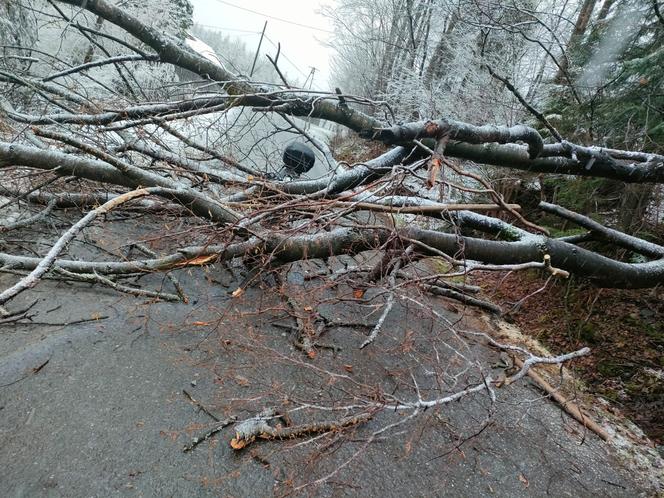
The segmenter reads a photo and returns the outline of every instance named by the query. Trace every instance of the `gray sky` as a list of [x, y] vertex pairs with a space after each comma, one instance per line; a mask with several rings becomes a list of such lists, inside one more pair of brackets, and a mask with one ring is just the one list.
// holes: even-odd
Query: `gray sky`
[[322, 45], [329, 39], [332, 27], [326, 18], [317, 13], [321, 6], [333, 4], [334, 0], [290, 0], [286, 1], [268, 0], [191, 0], [194, 7], [194, 21], [205, 26], [221, 28], [223, 33], [241, 38], [251, 50], [257, 47], [263, 25], [267, 20], [266, 38], [263, 42], [261, 53], [276, 54], [276, 43], [281, 42], [280, 68], [303, 83], [310, 71], [312, 66], [316, 68], [313, 88], [321, 90], [329, 90], [329, 61], [332, 51]]

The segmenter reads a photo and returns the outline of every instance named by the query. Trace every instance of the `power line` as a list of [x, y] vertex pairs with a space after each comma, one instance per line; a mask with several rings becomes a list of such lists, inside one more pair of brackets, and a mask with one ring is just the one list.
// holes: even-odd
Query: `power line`
[[305, 24], [300, 23], [286, 19], [273, 16], [257, 11], [228, 2], [224, 0], [214, 0], [217, 2], [223, 4], [245, 11], [272, 19], [278, 21], [301, 27], [318, 31], [332, 34], [332, 31], [317, 27]]

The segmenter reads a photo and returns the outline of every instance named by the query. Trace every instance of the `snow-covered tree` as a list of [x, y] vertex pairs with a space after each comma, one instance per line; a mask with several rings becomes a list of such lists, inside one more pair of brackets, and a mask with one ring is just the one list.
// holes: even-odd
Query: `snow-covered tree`
[[[48, 78], [76, 65], [87, 64], [93, 65], [83, 73], [88, 80], [87, 90], [107, 94], [120, 94], [131, 100], [161, 90], [165, 82], [176, 81], [174, 68], [161, 64], [138, 64], [130, 58], [140, 59], [140, 55], [145, 53], [146, 45], [139, 42], [122, 30], [100, 17], [96, 16], [81, 8], [47, 0], [30, 0], [28, 9], [21, 5], [23, 0], [15, 3], [11, 2], [10, 12], [29, 12], [29, 21], [34, 27], [34, 40], [30, 48], [40, 52], [39, 61], [31, 67], [32, 75]], [[172, 38], [177, 43], [183, 43], [188, 29], [192, 26], [193, 8], [188, 0], [150, 1], [124, 0], [117, 4], [141, 21], [154, 27]], [[94, 63], [119, 56], [128, 56], [126, 60], [94, 66]], [[57, 76], [58, 80], [66, 82], [71, 77], [79, 78], [81, 74], [76, 72], [74, 76]]]

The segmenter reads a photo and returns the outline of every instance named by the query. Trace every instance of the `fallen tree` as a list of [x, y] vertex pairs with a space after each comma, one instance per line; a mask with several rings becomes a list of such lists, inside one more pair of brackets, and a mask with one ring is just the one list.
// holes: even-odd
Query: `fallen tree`
[[[537, 130], [528, 126], [475, 125], [434, 116], [432, 120], [395, 124], [358, 110], [363, 106], [377, 109], [384, 105], [335, 92], [323, 93], [278, 86], [267, 87], [237, 77], [169, 35], [159, 32], [105, 0], [59, 1], [83, 9], [134, 36], [137, 54], [52, 69], [46, 76], [0, 70], [0, 80], [12, 96], [1, 101], [0, 169], [4, 178], [0, 209], [15, 209], [17, 220], [0, 225], [2, 235], [50, 221], [58, 210], [76, 207], [89, 212], [64, 232], [46, 253], [37, 246], [27, 253], [20, 244], [2, 243], [0, 270], [20, 276], [18, 282], [0, 294], [0, 311], [11, 316], [2, 306], [46, 277], [106, 286], [117, 291], [150, 298], [187, 301], [186, 295], [170, 274], [178, 294], [149, 291], [122, 283], [125, 278], [241, 260], [251, 271], [233, 295], [238, 296], [262, 275], [293, 263], [370, 253], [377, 256], [370, 267], [353, 266], [323, 275], [332, 283], [350, 275], [359, 296], [366, 287], [379, 288], [385, 299], [382, 315], [361, 347], [374, 343], [396, 299], [409, 299], [406, 289], [419, 289], [500, 313], [500, 308], [470, 295], [478, 290], [455, 281], [477, 271], [541, 270], [548, 278], [584, 277], [600, 287], [651, 288], [664, 283], [664, 246], [627, 235], [557, 205], [541, 202], [538, 208], [577, 224], [588, 232], [579, 238], [555, 238], [521, 213], [519, 204], [507, 203], [488, 181], [472, 169], [472, 162], [536, 172], [609, 178], [626, 182], [664, 183], [664, 157], [654, 154], [582, 146], [570, 143], [546, 144]], [[325, 120], [348, 128], [362, 138], [392, 147], [379, 156], [351, 165], [339, 160], [320, 178], [280, 180], [267, 173], [272, 165], [245, 165], [185, 130], [190, 121], [228, 114], [242, 108], [259, 117], [286, 116]], [[129, 209], [155, 216], [185, 218], [196, 242], [172, 246], [161, 255], [137, 244], [141, 258], [115, 254], [104, 260], [82, 260], [66, 256], [67, 245], [93, 220], [111, 210]], [[204, 93], [163, 100], [123, 103], [118, 95], [92, 96], [78, 76], [101, 66], [117, 67], [125, 62], [175, 65], [199, 75], [207, 87]], [[493, 396], [498, 379], [483, 375], [473, 384], [430, 400], [405, 401], [396, 398], [367, 402], [340, 421], [277, 429], [260, 416], [237, 429], [237, 445], [244, 446], [257, 437], [279, 439], [301, 434], [323, 432], [368, 421], [379, 410], [410, 410], [412, 414], [480, 392]], [[588, 353], [587, 349], [548, 359], [508, 345], [489, 342], [493, 346], [523, 355], [522, 369], [507, 379], [510, 383], [525, 376], [532, 365], [547, 363], [559, 364]], [[618, 245], [641, 257], [639, 263], [616, 260], [580, 245], [591, 240]], [[432, 198], [432, 187], [475, 194], [484, 198], [469, 203]], [[298, 345], [313, 359], [317, 343], [310, 327], [300, 318]], [[436, 261], [436, 270], [425, 276], [415, 274], [413, 268], [424, 259]], [[317, 146], [316, 141], [289, 120], [291, 130]], [[463, 183], [449, 179], [453, 172]], [[67, 78], [68, 86], [56, 83]]]
[[[101, 64], [82, 64], [39, 78], [2, 71], [2, 80], [22, 91], [29, 89], [53, 104], [66, 101], [69, 112], [31, 114], [15, 111], [12, 104], [4, 99], [2, 109], [9, 122], [31, 124], [30, 130], [24, 130], [11, 142], [0, 142], [0, 167], [6, 170], [39, 169], [64, 177], [76, 177], [112, 188], [162, 187], [155, 192], [200, 217], [219, 224], [230, 236], [229, 244], [247, 244], [237, 238], [252, 237], [259, 241], [250, 248], [270, 254], [270, 261], [293, 261], [300, 257], [323, 257], [384, 247], [389, 239], [418, 240], [417, 252], [451, 256], [453, 266], [474, 267], [465, 260], [495, 265], [543, 261], [547, 255], [554, 267], [592, 280], [596, 285], [619, 287], [650, 287], [664, 281], [663, 247], [603, 228], [586, 218], [542, 202], [541, 209], [590, 228], [590, 234], [625, 247], [653, 260], [636, 264], [616, 261], [569, 242], [532, 234], [508, 222], [463, 210], [463, 204], [436, 202], [426, 197], [385, 195], [406, 178], [413, 180], [423, 168], [429, 169], [429, 185], [446, 182], [435, 176], [446, 156], [532, 171], [606, 177], [631, 182], [664, 182], [664, 157], [651, 154], [585, 147], [565, 142], [546, 146], [537, 130], [524, 126], [477, 126], [446, 119], [390, 125], [347, 105], [360, 102], [349, 96], [269, 88], [236, 78], [220, 66], [192, 51], [175, 39], [144, 24], [106, 0], [92, 0], [82, 5], [86, 10], [126, 31], [152, 51], [103, 61], [109, 64], [127, 60], [173, 64], [219, 84], [215, 94], [109, 110], [108, 105], [53, 84], [54, 79], [71, 78]], [[215, 166], [205, 166], [172, 153], [163, 143], [150, 143], [139, 131], [144, 128], [239, 107], [251, 107], [254, 111], [324, 119], [350, 128], [366, 139], [401, 145], [366, 163], [335, 171], [318, 180], [276, 181], [221, 155], [215, 150], [166, 127], [169, 132], [184, 142], [184, 147], [223, 160]], [[460, 230], [467, 228], [505, 239], [500, 241], [418, 229], [334, 229], [321, 234], [317, 221], [332, 212], [338, 220], [357, 209], [447, 219]], [[497, 193], [484, 183], [492, 204], [467, 207], [482, 211], [506, 209], [524, 228], [539, 228], [522, 218], [515, 206], [504, 205]], [[303, 234], [294, 237], [291, 210], [296, 210], [311, 219]], [[5, 266], [12, 262], [27, 270], [33, 263], [5, 254]], [[45, 194], [62, 200], [69, 193], [57, 193]], [[12, 194], [36, 200], [18, 189]], [[159, 170], [150, 166], [157, 160], [162, 165]], [[85, 131], [87, 140], [73, 135]], [[17, 143], [21, 136], [31, 145]], [[79, 1], [62, 1], [77, 7]], [[82, 107], [101, 111], [83, 112]], [[118, 131], [118, 126], [132, 133]]]

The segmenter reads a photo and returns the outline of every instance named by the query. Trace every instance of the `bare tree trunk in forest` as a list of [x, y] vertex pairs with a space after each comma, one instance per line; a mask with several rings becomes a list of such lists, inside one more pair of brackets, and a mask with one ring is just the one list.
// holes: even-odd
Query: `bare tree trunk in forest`
[[570, 36], [565, 52], [561, 58], [559, 68], [554, 80], [557, 82], [562, 82], [567, 71], [570, 65], [570, 58], [578, 43], [583, 37], [586, 31], [593, 11], [598, 0], [584, 0], [584, 2], [579, 13], [573, 30]]
[[398, 75], [394, 79], [400, 81], [404, 81], [417, 72], [417, 63], [418, 56], [426, 57], [426, 54], [421, 53], [420, 47], [426, 46], [426, 38], [428, 35], [431, 18], [430, 0], [419, 4], [413, 13], [411, 1], [408, 2], [407, 30], [408, 32], [408, 48], [400, 51], [400, 56], [395, 64]]
[[375, 94], [384, 94], [386, 90], [388, 82], [394, 68], [398, 48], [400, 40], [400, 33], [402, 33], [403, 19], [395, 14], [401, 8], [402, 4], [400, 1], [394, 5], [391, 17], [390, 27], [387, 42], [385, 42], [385, 51], [378, 71], [376, 83], [373, 90]]
[[[411, 49], [413, 42], [413, 35], [412, 0], [405, 0], [405, 4], [400, 4], [393, 13], [393, 16], [398, 19], [392, 50], [391, 68], [390, 73], [386, 75], [388, 80], [392, 82], [395, 78], [400, 78], [403, 72], [404, 63], [403, 61], [407, 54]], [[401, 8], [405, 9], [406, 15], [398, 13]], [[387, 89], [387, 83], [384, 88]]]
[[[541, 60], [537, 74], [533, 81], [529, 86], [525, 99], [529, 102], [533, 100], [535, 93], [541, 82], [544, 76], [544, 73], [550, 61], [544, 57]], [[553, 32], [558, 32], [563, 19], [563, 15], [567, 5], [565, 2], [560, 9], [559, 14], [551, 28]], [[548, 44], [546, 51], [550, 54], [555, 44], [555, 40], [551, 40]], [[614, 0], [606, 0], [610, 2]]]
[[407, 14], [406, 18], [407, 24], [408, 41], [407, 48], [401, 51], [399, 60], [397, 65], [398, 73], [397, 79], [401, 79], [408, 73], [412, 66], [419, 41], [419, 22], [421, 18], [421, 12], [419, 8], [413, 11], [413, 0], [407, 0], [406, 4]]
[[421, 59], [418, 72], [420, 79], [423, 75], [426, 61], [429, 39], [433, 9], [429, 2], [427, 5], [428, 8], [426, 17], [425, 28], [422, 47], [421, 55]]
[[451, 49], [449, 45], [448, 37], [452, 34], [459, 20], [458, 15], [453, 13], [446, 29], [441, 35], [441, 37], [435, 48], [426, 70], [424, 80], [426, 85], [430, 85], [434, 80], [439, 78], [442, 73], [442, 67], [444, 63], [449, 57], [451, 53]]
[[590, 34], [594, 33], [600, 29], [605, 26], [605, 22], [608, 15], [612, 7], [616, 4], [616, 0], [605, 0], [600, 9], [591, 29]]
[[[83, 59], [83, 64], [91, 63], [94, 52], [94, 43], [90, 42], [87, 50]], [[95, 25], [94, 29], [98, 31], [102, 28], [104, 21], [103, 17], [98, 16]]]
[[401, 78], [415, 69], [415, 62], [419, 53], [419, 49], [422, 45], [427, 32], [431, 16], [430, 1], [426, 0], [418, 3], [414, 14], [409, 10], [409, 36], [410, 48], [407, 54], [406, 61], [401, 67]]
[[598, 14], [597, 21], [601, 22], [605, 20], [611, 8], [614, 4], [616, 0], [605, 0]]
[[[395, 64], [395, 70], [392, 79], [394, 85], [398, 88], [408, 83], [418, 72], [418, 67], [424, 63], [417, 63], [419, 56], [424, 61], [427, 54], [422, 52], [421, 47], [426, 47], [426, 40], [428, 34], [431, 16], [431, 4], [430, 0], [418, 1], [415, 9], [413, 11], [411, 2], [408, 3], [408, 49], [400, 51], [400, 56]], [[410, 113], [411, 119], [418, 119], [418, 113], [415, 107]], [[398, 93], [395, 97], [398, 103], [403, 101]]]

